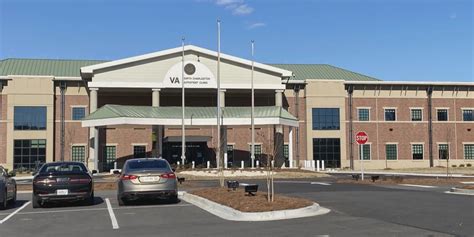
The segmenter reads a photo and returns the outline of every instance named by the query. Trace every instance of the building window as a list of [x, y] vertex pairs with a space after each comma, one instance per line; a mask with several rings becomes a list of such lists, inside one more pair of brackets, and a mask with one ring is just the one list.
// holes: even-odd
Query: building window
[[412, 159], [415, 160], [422, 160], [423, 158], [423, 144], [412, 144]]
[[46, 120], [47, 116], [46, 113], [47, 109], [43, 106], [14, 106], [14, 130], [46, 130]]
[[411, 121], [422, 121], [422, 109], [411, 109]]
[[340, 139], [336, 138], [313, 138], [313, 160], [324, 160], [326, 167], [333, 168], [340, 168], [340, 161], [341, 157], [340, 152]]
[[394, 109], [385, 109], [385, 121], [396, 121], [396, 110]]
[[72, 120], [80, 120], [84, 118], [85, 116], [85, 108], [83, 107], [76, 107], [72, 108]]
[[146, 146], [142, 145], [136, 145], [134, 146], [133, 147], [133, 157], [136, 158], [146, 158]]
[[[255, 144], [254, 146], [255, 158], [257, 159], [261, 158], [262, 151], [262, 147], [261, 144]], [[249, 145], [249, 150], [251, 154], [251, 145]]]
[[13, 168], [28, 171], [37, 170], [42, 164], [46, 162], [46, 139], [36, 139], [34, 140], [14, 140], [14, 161]]
[[227, 148], [227, 159], [228, 164], [232, 165], [234, 161], [234, 145], [229, 145], [228, 143]]
[[439, 159], [443, 159], [444, 160], [449, 159], [449, 145], [447, 144], [438, 144], [439, 158]]
[[285, 159], [289, 159], [289, 146], [288, 144], [284, 144], [283, 147], [283, 155]]
[[397, 160], [398, 158], [397, 144], [386, 144], [386, 159], [389, 160]]
[[116, 146], [106, 146], [104, 150], [103, 158], [104, 156], [103, 165], [103, 170], [105, 171], [109, 171], [109, 170], [114, 168], [114, 163], [116, 160]]
[[313, 130], [339, 130], [340, 128], [339, 108], [313, 108], [312, 111], [312, 120]]
[[369, 121], [370, 119], [370, 111], [371, 110], [363, 108], [365, 109], [358, 109], [358, 120], [361, 121]]
[[71, 151], [71, 161], [77, 162], [81, 162], [84, 163], [85, 161], [85, 146], [72, 146]]
[[465, 159], [474, 160], [474, 144], [465, 144], [464, 147], [464, 157]]
[[437, 112], [437, 120], [440, 121], [448, 121], [448, 110], [446, 109], [438, 109]]
[[361, 159], [362, 155], [362, 150], [363, 152], [363, 160], [370, 160], [371, 146], [370, 144], [365, 144], [363, 145], [359, 145], [359, 160]]
[[463, 110], [463, 121], [474, 121], [474, 117], [473, 112], [474, 110], [470, 109], [467, 109]]

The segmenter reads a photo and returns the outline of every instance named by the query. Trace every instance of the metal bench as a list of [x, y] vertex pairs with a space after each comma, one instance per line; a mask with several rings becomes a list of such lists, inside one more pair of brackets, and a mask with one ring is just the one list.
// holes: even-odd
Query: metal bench
[[239, 186], [239, 182], [235, 180], [228, 180], [227, 183], [228, 190], [232, 189], [233, 190], [235, 191]]
[[352, 179], [356, 180], [357, 182], [360, 178], [360, 175], [358, 174], [352, 174]]
[[376, 182], [375, 181], [380, 179], [380, 176], [378, 175], [372, 175], [371, 178], [372, 182]]
[[245, 192], [249, 194], [247, 195], [254, 196], [255, 196], [255, 194], [258, 190], [258, 185], [256, 184], [248, 184], [250, 185], [246, 185], [245, 188]]

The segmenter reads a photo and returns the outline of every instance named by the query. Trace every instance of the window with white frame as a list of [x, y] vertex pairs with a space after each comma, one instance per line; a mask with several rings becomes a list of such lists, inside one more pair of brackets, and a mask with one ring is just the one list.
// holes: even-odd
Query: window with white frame
[[437, 109], [437, 121], [448, 121], [448, 110], [446, 109]]
[[422, 109], [411, 109], [411, 121], [422, 121]]
[[474, 160], [474, 144], [464, 144], [464, 157], [465, 159]]
[[133, 157], [136, 158], [146, 158], [146, 146], [144, 145], [134, 145], [133, 148]]
[[463, 117], [463, 121], [474, 121], [473, 109], [463, 109], [462, 111]]
[[71, 149], [71, 160], [77, 162], [85, 162], [85, 158], [86, 150], [84, 145], [80, 145], [82, 146], [72, 146]]
[[447, 144], [438, 144], [438, 147], [439, 159], [445, 160], [449, 159], [449, 145]]
[[358, 108], [358, 120], [361, 121], [369, 121], [370, 119], [370, 109], [366, 108]]
[[412, 159], [415, 160], [423, 160], [423, 144], [412, 144]]
[[397, 144], [386, 144], [386, 159], [389, 160], [396, 160], [398, 159], [398, 155]]
[[388, 109], [384, 109], [384, 113], [385, 121], [396, 121], [396, 109], [390, 108], [386, 108]]
[[72, 110], [72, 120], [80, 120], [84, 118], [85, 116], [85, 107], [73, 107]]
[[369, 144], [365, 144], [363, 145], [359, 145], [359, 160], [361, 159], [362, 155], [362, 150], [363, 152], [363, 160], [370, 160], [371, 158], [371, 145]]

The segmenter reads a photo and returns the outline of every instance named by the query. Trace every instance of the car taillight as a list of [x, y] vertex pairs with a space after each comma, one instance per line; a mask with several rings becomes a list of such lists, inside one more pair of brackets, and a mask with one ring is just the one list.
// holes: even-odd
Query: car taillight
[[35, 183], [43, 184], [47, 184], [56, 183], [56, 179], [42, 178], [37, 178], [39, 179], [35, 179], [34, 182]]
[[90, 183], [91, 181], [91, 179], [85, 178], [73, 178], [68, 182], [73, 183], [79, 183], [83, 184]]
[[133, 175], [123, 175], [119, 178], [122, 180], [134, 180], [138, 178], [137, 176]]
[[160, 177], [165, 178], [176, 178], [176, 177], [175, 173], [166, 173], [161, 175], [160, 176]]

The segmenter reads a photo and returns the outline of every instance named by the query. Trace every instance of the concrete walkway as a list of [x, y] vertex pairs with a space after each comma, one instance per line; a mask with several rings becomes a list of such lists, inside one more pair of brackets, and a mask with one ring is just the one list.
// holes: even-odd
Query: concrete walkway
[[[411, 173], [401, 172], [381, 171], [364, 171], [365, 176], [366, 175], [389, 175], [408, 176], [429, 177], [446, 177], [446, 174], [436, 173]], [[349, 174], [347, 175], [355, 174], [359, 174], [362, 172], [358, 171], [326, 171], [323, 173], [332, 174]], [[474, 175], [453, 174], [450, 174], [450, 177], [459, 178], [474, 178]]]

